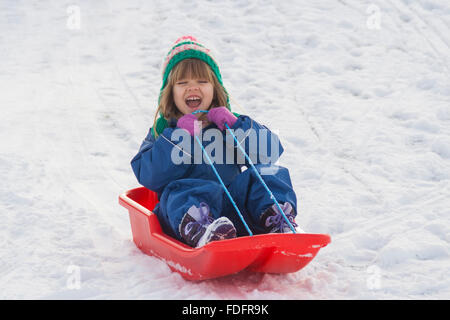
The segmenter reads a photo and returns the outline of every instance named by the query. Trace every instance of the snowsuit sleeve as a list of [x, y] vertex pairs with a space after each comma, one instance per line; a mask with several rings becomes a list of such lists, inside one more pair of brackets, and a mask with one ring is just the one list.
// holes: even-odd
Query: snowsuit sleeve
[[171, 158], [172, 148], [176, 145], [178, 141], [172, 141], [171, 138], [174, 128], [166, 128], [160, 136], [155, 140], [150, 130], [147, 136], [144, 140], [137, 155], [132, 159], [131, 164], [134, 173], [139, 183], [149, 189], [158, 193], [161, 193], [167, 184], [174, 180], [179, 179], [186, 175], [188, 169], [193, 165], [189, 163], [187, 164], [183, 163], [179, 164], [174, 163]]
[[[265, 126], [260, 124], [249, 117], [244, 115], [240, 115], [235, 123], [231, 128], [242, 146], [254, 164], [274, 164], [280, 157], [284, 150], [277, 135], [271, 131]], [[236, 154], [245, 158], [245, 165], [249, 165], [248, 160], [243, 156], [235, 141], [229, 133], [226, 133], [226, 137], [227, 145], [232, 144], [236, 150]]]

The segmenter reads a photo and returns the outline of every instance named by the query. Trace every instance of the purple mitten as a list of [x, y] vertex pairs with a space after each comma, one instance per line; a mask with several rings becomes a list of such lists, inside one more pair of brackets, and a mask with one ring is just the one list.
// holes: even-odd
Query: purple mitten
[[225, 123], [227, 123], [229, 127], [232, 127], [235, 123], [237, 121], [237, 117], [229, 111], [226, 107], [222, 106], [223, 107], [219, 107], [213, 108], [208, 112], [207, 117], [209, 121], [213, 122], [217, 125], [220, 130], [224, 130], [225, 128]]
[[187, 114], [178, 119], [177, 123], [177, 127], [184, 129], [189, 132], [191, 136], [197, 135], [200, 133], [201, 129], [201, 123], [195, 115], [191, 114]]

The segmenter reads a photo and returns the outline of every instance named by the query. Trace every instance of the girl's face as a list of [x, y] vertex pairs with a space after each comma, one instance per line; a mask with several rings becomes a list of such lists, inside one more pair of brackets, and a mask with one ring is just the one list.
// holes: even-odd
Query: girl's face
[[211, 105], [213, 99], [214, 93], [214, 89], [212, 84], [208, 80], [202, 79], [198, 79], [189, 78], [185, 79], [181, 79], [175, 82], [172, 92], [174, 101], [179, 111], [185, 114], [191, 113], [197, 110], [208, 110]]

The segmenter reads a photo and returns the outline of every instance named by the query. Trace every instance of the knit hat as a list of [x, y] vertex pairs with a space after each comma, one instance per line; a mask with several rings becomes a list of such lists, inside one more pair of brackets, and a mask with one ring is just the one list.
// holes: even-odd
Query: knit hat
[[[183, 36], [176, 40], [173, 46], [168, 53], [164, 60], [163, 67], [163, 79], [159, 97], [158, 104], [163, 90], [167, 84], [169, 75], [174, 66], [182, 60], [195, 58], [203, 61], [208, 64], [214, 73], [218, 81], [223, 88], [227, 96], [227, 103], [226, 107], [230, 110], [229, 97], [227, 92], [223, 85], [222, 78], [219, 68], [209, 49], [206, 48], [201, 44], [192, 36]], [[153, 136], [159, 135], [168, 125], [168, 123], [161, 111], [159, 117], [157, 120], [155, 125], [152, 129]]]

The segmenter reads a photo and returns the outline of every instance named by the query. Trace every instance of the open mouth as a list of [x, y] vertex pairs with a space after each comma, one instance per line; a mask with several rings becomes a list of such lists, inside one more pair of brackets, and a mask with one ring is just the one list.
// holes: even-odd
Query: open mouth
[[202, 101], [201, 97], [197, 96], [188, 96], [185, 101], [186, 105], [190, 108], [196, 108], [200, 105]]

